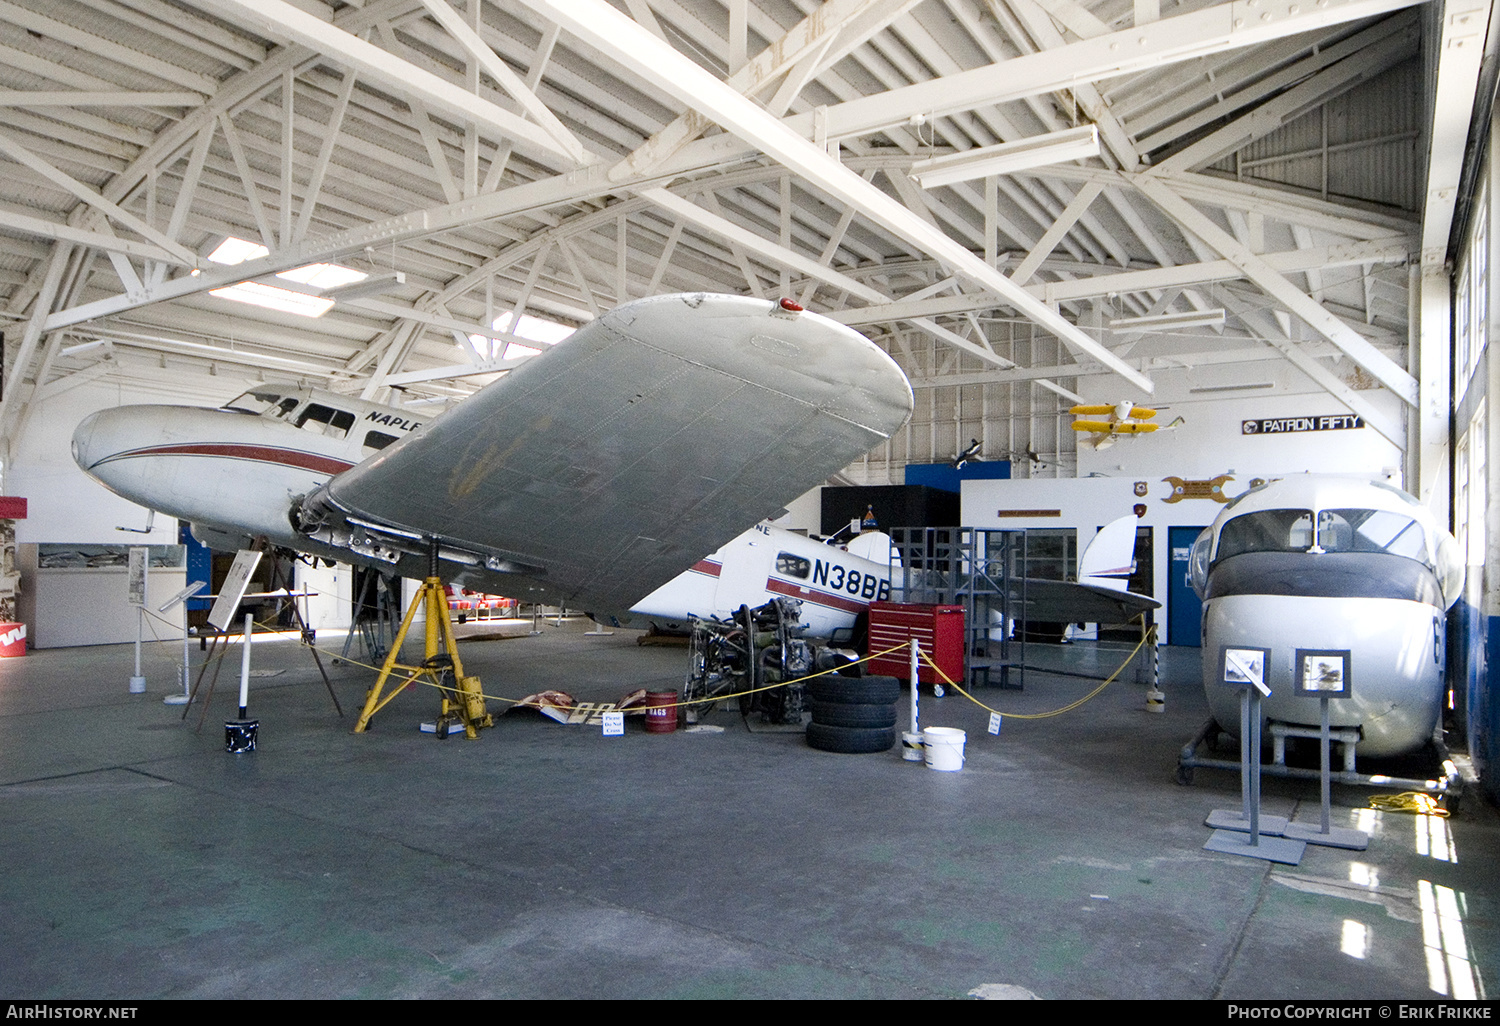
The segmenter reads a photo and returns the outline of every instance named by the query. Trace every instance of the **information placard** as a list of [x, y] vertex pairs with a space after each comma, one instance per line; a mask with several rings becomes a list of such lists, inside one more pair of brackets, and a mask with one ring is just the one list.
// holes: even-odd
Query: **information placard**
[[208, 622], [221, 632], [226, 632], [234, 621], [234, 614], [248, 588], [250, 579], [258, 565], [262, 554], [257, 551], [239, 550], [208, 617]]

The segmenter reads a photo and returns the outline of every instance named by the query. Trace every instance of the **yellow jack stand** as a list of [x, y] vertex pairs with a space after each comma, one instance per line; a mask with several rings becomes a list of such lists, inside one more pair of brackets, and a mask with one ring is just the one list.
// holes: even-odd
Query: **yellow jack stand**
[[[446, 738], [448, 725], [455, 721], [462, 721], [467, 739], [477, 739], [479, 728], [493, 726], [493, 718], [487, 710], [479, 678], [465, 676], [455, 640], [445, 590], [437, 575], [426, 578], [406, 613], [374, 685], [369, 692], [354, 732], [365, 732], [373, 716], [405, 688], [397, 687], [382, 698], [385, 685], [394, 670], [410, 674], [409, 682], [428, 680], [442, 693], [441, 711], [436, 725], [438, 739]], [[419, 667], [397, 663], [403, 642], [418, 610], [426, 604], [425, 658]], [[450, 671], [458, 686], [444, 681]]]

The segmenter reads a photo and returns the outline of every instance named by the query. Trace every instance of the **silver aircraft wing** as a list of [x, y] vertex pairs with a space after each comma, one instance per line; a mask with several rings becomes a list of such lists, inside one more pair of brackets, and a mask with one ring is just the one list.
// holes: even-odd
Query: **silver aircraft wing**
[[300, 528], [310, 535], [391, 558], [424, 552], [429, 537], [438, 540], [447, 575], [471, 565], [474, 576], [514, 575], [539, 586], [552, 599], [589, 612], [621, 611], [886, 439], [909, 418], [913, 401], [909, 383], [892, 359], [858, 332], [818, 315], [747, 297], [685, 294], [647, 298], [612, 310], [394, 445], [336, 477], [302, 503]]
[[1135, 593], [1091, 584], [1028, 578], [1023, 585], [1016, 585], [1011, 595], [1021, 608], [1014, 618], [1024, 621], [1125, 624], [1144, 611], [1160, 608], [1161, 604], [1157, 599]]

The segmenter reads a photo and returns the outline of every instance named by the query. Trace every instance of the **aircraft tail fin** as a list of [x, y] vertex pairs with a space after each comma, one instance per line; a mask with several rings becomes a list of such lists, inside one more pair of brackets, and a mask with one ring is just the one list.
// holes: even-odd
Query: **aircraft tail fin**
[[851, 554], [885, 566], [900, 567], [901, 561], [889, 535], [878, 531], [866, 531], [851, 539], [846, 548]]
[[1079, 562], [1079, 581], [1120, 591], [1127, 590], [1126, 578], [1134, 571], [1133, 554], [1138, 518], [1131, 513], [1103, 526], [1086, 548]]

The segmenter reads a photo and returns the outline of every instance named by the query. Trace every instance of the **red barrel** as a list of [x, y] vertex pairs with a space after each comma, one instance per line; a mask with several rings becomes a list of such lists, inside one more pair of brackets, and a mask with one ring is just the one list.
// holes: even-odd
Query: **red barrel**
[[678, 728], [678, 694], [675, 690], [647, 692], [646, 699], [647, 712], [646, 717], [646, 731], [652, 733], [672, 733]]
[[22, 656], [26, 655], [26, 626], [21, 623], [0, 623], [0, 658]]

